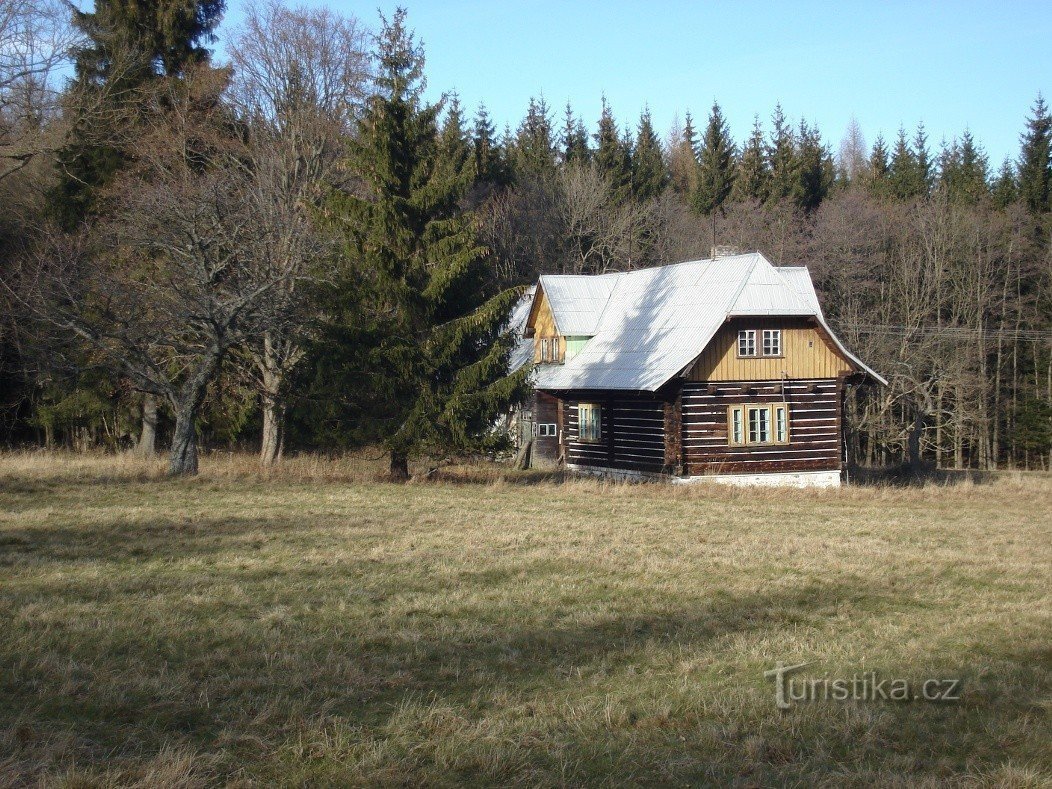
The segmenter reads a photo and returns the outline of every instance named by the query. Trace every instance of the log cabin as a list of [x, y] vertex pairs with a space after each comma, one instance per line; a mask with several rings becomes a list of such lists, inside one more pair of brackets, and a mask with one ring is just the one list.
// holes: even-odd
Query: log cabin
[[757, 252], [618, 273], [541, 276], [522, 309], [522, 334], [515, 364], [533, 362], [534, 397], [523, 410], [519, 432], [529, 443], [530, 465], [560, 464], [572, 471], [626, 479], [711, 480], [735, 483], [811, 486], [840, 485], [844, 463], [844, 406], [846, 387], [887, 382], [846, 348], [828, 326], [806, 267], [776, 267]]

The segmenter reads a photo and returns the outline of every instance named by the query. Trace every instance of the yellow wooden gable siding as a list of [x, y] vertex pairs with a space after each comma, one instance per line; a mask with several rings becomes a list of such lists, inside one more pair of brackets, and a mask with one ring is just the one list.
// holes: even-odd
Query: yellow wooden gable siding
[[534, 303], [527, 325], [534, 330], [534, 363], [541, 363], [541, 349], [540, 340], [546, 338], [559, 337], [559, 358], [563, 359], [565, 355], [565, 338], [560, 336], [557, 329], [549, 302], [543, 289], [539, 288]]
[[[853, 369], [849, 361], [835, 348], [821, 329], [805, 319], [775, 318], [735, 319], [724, 325], [712, 339], [689, 372], [689, 380], [698, 381], [778, 380], [785, 376], [798, 379], [821, 378], [834, 378]], [[756, 329], [757, 351], [762, 350], [762, 329], [782, 329], [782, 357], [737, 357], [737, 335], [740, 329]]]

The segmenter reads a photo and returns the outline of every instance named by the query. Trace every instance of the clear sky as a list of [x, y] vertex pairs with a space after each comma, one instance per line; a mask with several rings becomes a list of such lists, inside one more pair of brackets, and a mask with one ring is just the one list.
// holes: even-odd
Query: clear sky
[[[519, 123], [530, 97], [543, 95], [560, 117], [568, 99], [593, 132], [604, 93], [620, 123], [634, 126], [642, 108], [648, 104], [661, 136], [688, 108], [702, 126], [714, 98], [720, 102], [738, 141], [748, 134], [757, 112], [767, 128], [774, 105], [780, 100], [788, 117], [816, 122], [835, 151], [851, 117], [856, 117], [870, 146], [879, 132], [891, 142], [901, 124], [911, 130], [923, 120], [933, 148], [967, 128], [985, 146], [994, 169], [1006, 155], [1015, 156], [1024, 121], [1038, 90], [1052, 101], [1052, 2], [915, 2], [677, 2], [667, 1], [417, 0], [365, 2], [307, 0], [307, 5], [327, 5], [376, 27], [378, 7], [389, 15], [396, 5], [406, 5], [410, 25], [425, 43], [430, 93], [456, 90], [470, 114], [484, 100], [498, 128]], [[225, 30], [240, 18], [244, 0], [231, 0]]]

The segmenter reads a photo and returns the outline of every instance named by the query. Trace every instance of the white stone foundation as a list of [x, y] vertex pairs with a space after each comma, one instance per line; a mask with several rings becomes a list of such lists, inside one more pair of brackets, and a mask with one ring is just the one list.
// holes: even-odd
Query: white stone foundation
[[585, 476], [600, 477], [623, 482], [670, 482], [674, 484], [687, 484], [714, 483], [741, 486], [816, 488], [840, 487], [841, 483], [841, 472], [837, 470], [759, 473], [755, 474], [721, 474], [680, 477], [666, 475], [658, 473], [571, 464], [567, 464], [566, 470]]

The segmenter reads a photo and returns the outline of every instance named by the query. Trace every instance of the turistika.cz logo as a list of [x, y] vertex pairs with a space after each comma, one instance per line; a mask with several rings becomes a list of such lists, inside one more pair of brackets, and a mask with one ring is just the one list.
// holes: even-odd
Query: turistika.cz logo
[[807, 678], [791, 674], [818, 661], [810, 661], [793, 665], [777, 663], [775, 668], [764, 672], [765, 677], [774, 679], [776, 691], [776, 706], [781, 709], [789, 709], [794, 703], [825, 701], [880, 701], [903, 702], [915, 701], [938, 702], [955, 702], [960, 700], [961, 679], [929, 679], [917, 682], [899, 678], [882, 678], [874, 671], [864, 671], [854, 674], [850, 677], [832, 678], [828, 676]]

